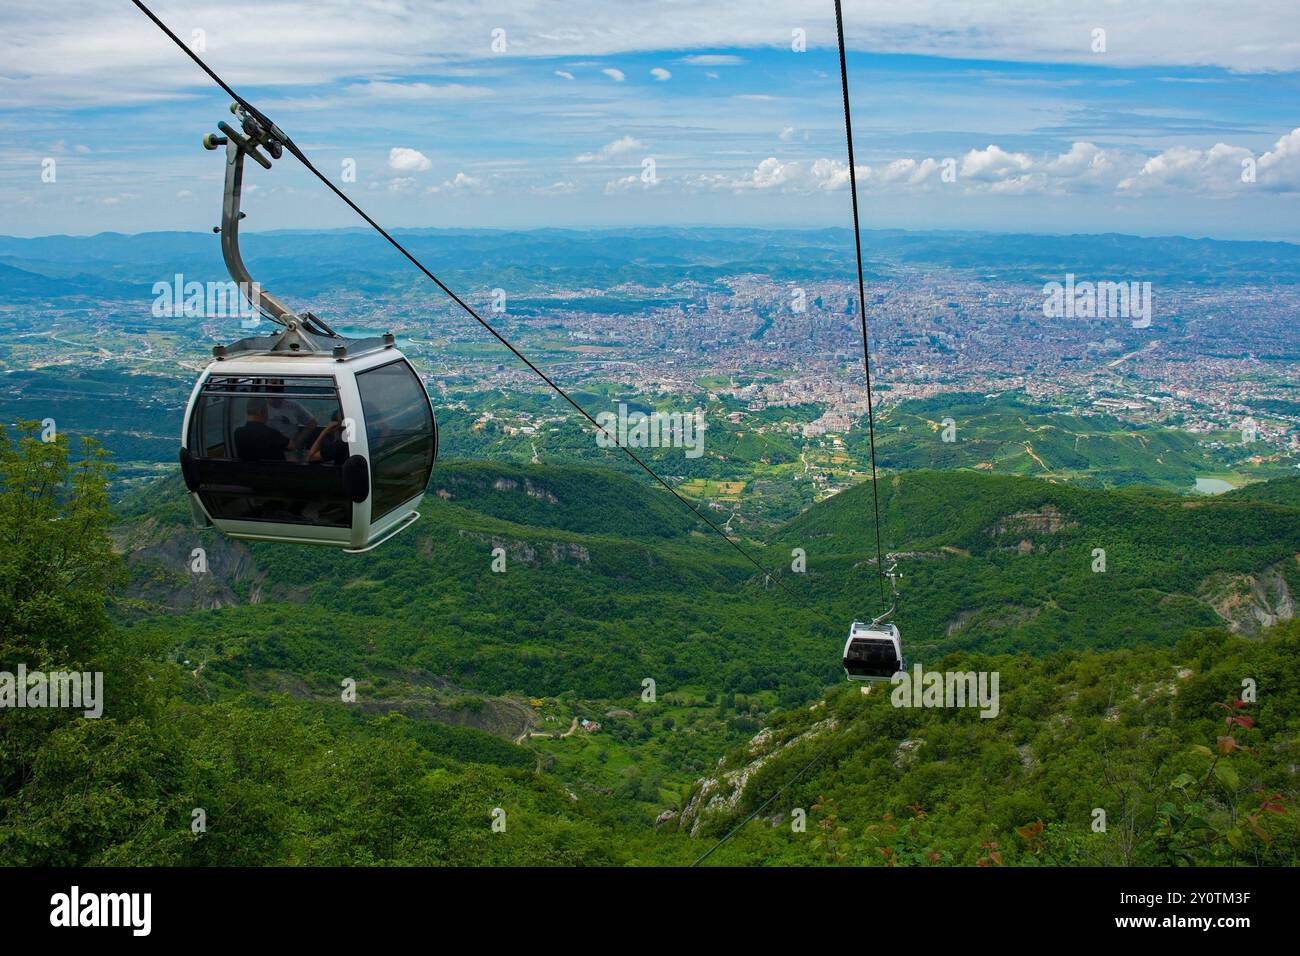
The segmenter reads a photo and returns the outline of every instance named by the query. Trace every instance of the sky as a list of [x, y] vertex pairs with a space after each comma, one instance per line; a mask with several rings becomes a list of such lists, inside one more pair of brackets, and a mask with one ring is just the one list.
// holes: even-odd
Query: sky
[[[151, 7], [222, 76], [277, 123], [366, 210], [392, 227], [848, 226], [852, 224], [832, 1], [828, 0], [509, 0], [505, 2], [165, 0]], [[1193, 236], [1300, 241], [1300, 9], [1295, 0], [904, 0], [846, 0], [844, 8], [863, 227]], [[227, 113], [228, 98], [128, 0], [7, 0], [0, 12], [0, 233], [14, 235], [210, 229], [219, 219], [222, 161], [199, 142]], [[355, 215], [287, 157], [272, 170], [248, 169], [245, 230], [356, 226]]]

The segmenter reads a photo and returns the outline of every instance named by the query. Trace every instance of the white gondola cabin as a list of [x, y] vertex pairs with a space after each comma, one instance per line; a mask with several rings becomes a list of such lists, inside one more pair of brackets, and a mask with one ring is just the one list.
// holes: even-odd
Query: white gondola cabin
[[[415, 521], [437, 452], [437, 428], [426, 390], [411, 365], [388, 338], [336, 345], [332, 352], [295, 355], [256, 350], [257, 340], [244, 340], [254, 346], [216, 360], [197, 381], [188, 406], [182, 435], [181, 464], [196, 520], [237, 539], [335, 546], [358, 552], [373, 548]], [[243, 343], [219, 351], [226, 356]]]
[[269, 170], [271, 162], [260, 149], [279, 159], [286, 140], [267, 119], [232, 104], [241, 129], [218, 123], [221, 134], [204, 137], [206, 149], [226, 148], [225, 188], [220, 233], [224, 263], [246, 299], [282, 329], [213, 349], [216, 360], [198, 377], [185, 413], [179, 457], [196, 522], [236, 539], [331, 546], [357, 552], [374, 548], [416, 521], [438, 448], [437, 426], [427, 392], [413, 366], [395, 346], [393, 334], [363, 339], [343, 338], [311, 312], [296, 313], [252, 280], [240, 256], [238, 241], [244, 158], [250, 157]]
[[904, 669], [900, 633], [893, 623], [885, 624], [853, 622], [844, 647], [842, 663], [849, 681], [868, 682], [887, 681], [896, 673]]

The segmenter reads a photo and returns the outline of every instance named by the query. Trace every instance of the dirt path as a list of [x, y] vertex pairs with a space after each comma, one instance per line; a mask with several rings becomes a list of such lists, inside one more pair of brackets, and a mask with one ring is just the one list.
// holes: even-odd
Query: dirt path
[[1041, 458], [1036, 455], [1030, 442], [1026, 441], [1025, 446], [1027, 454], [1046, 471], [1052, 471]]
[[568, 730], [560, 734], [556, 734], [552, 732], [538, 731], [530, 732], [527, 729], [515, 739], [515, 744], [520, 744], [527, 738], [535, 738], [539, 737], [557, 739], [563, 739], [572, 736], [578, 727], [578, 718], [575, 716], [572, 720], [571, 724]]

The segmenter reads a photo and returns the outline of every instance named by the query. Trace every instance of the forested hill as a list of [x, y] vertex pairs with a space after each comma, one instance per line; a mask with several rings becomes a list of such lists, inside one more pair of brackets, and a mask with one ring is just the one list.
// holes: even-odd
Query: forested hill
[[856, 687], [834, 689], [815, 705], [773, 715], [762, 733], [735, 747], [692, 790], [660, 828], [693, 835], [702, 852], [756, 810], [762, 813], [709, 859], [713, 865], [993, 866], [1012, 865], [1295, 865], [1300, 856], [1300, 813], [1296, 813], [1297, 730], [1300, 726], [1300, 625], [1291, 621], [1252, 641], [1213, 630], [1191, 633], [1172, 648], [1053, 654], [1045, 657], [956, 654], [926, 663], [933, 670], [994, 674], [1000, 677], [998, 715], [988, 719], [972, 708], [894, 706], [893, 688], [883, 684], [865, 698]]
[[[0, 740], [0, 857], [15, 863], [684, 863], [788, 780], [784, 773], [817, 755], [820, 764], [717, 857], [738, 862], [1012, 862], [1295, 861], [1294, 818], [1265, 807], [1293, 805], [1296, 726], [1294, 592], [1300, 519], [1290, 484], [1207, 500], [1141, 492], [1088, 491], [974, 473], [906, 473], [880, 484], [887, 547], [902, 554], [904, 604], [898, 617], [911, 662], [1000, 672], [1005, 696], [995, 721], [964, 711], [899, 709], [843, 686], [838, 660], [846, 624], [879, 608], [869, 535], [870, 485], [815, 506], [768, 542], [741, 540], [787, 587], [773, 586], [662, 491], [624, 477], [584, 469], [449, 463], [438, 466], [420, 524], [373, 554], [354, 556], [279, 546], [243, 546], [188, 527], [182, 486], [170, 477], [112, 516], [98, 458], [70, 466], [65, 443], [0, 440], [0, 534], [17, 543], [0, 562], [0, 671], [23, 663], [102, 671], [107, 689], [103, 720], [61, 712], [7, 710]], [[1093, 808], [1111, 813], [1107, 839], [1080, 844]], [[1259, 702], [1231, 709], [1247, 677], [1256, 683]], [[1222, 745], [1226, 701], [1243, 746]], [[808, 829], [797, 835], [787, 824], [795, 808], [807, 811]], [[209, 570], [192, 572], [193, 548], [205, 548]], [[193, 808], [205, 809], [209, 831], [192, 830]], [[492, 570], [492, 550], [505, 550], [505, 571]], [[790, 569], [802, 547], [808, 570]]]
[[[567, 690], [610, 699], [637, 689], [645, 674], [670, 674], [675, 682], [749, 692], [771, 687], [808, 695], [840, 674], [835, 645], [847, 623], [879, 612], [869, 483], [814, 506], [767, 541], [737, 539], [785, 587], [767, 586], [753, 566], [665, 492], [619, 474], [583, 468], [452, 462], [438, 464], [419, 525], [376, 552], [360, 556], [274, 545], [245, 546], [190, 528], [180, 483], [169, 479], [132, 504], [115, 534], [134, 573], [124, 611], [134, 627], [160, 626], [204, 646], [246, 635], [258, 646], [286, 644], [302, 633], [304, 660], [344, 658], [354, 667], [417, 666], [491, 693], [539, 694]], [[882, 480], [879, 490], [884, 546], [899, 557], [903, 603], [898, 619], [915, 660], [952, 650], [1031, 651], [1173, 644], [1191, 628], [1222, 626], [1249, 635], [1292, 616], [1299, 579], [1300, 511], [1290, 478], [1246, 495], [1188, 498], [1140, 490], [1088, 490], [1030, 479], [965, 472], [912, 472]], [[208, 549], [209, 574], [190, 574], [189, 555], [196, 545]], [[492, 552], [505, 551], [505, 571], [492, 571]], [[807, 572], [792, 570], [802, 549]]]
[[[1098, 490], [1007, 476], [921, 471], [881, 480], [879, 498], [885, 548], [899, 555], [904, 605], [900, 618], [919, 650], [942, 652], [957, 649], [1050, 651], [1059, 648], [1102, 648], [1173, 642], [1191, 627], [1223, 625], [1247, 634], [1293, 615], [1300, 570], [1300, 480], [1287, 478], [1219, 497], [1187, 497], [1141, 488]], [[807, 549], [810, 592], [826, 606], [844, 607], [873, 586], [874, 565], [863, 562], [874, 547], [872, 489], [865, 483], [806, 512], [783, 528], [770, 547]]]

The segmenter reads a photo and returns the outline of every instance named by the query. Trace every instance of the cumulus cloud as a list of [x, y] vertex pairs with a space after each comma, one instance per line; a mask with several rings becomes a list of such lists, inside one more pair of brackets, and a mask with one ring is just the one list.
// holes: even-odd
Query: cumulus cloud
[[1296, 128], [1279, 139], [1271, 150], [1266, 152], [1259, 160], [1257, 170], [1259, 183], [1268, 189], [1281, 192], [1300, 192], [1300, 128]]
[[648, 190], [658, 185], [660, 181], [656, 178], [646, 178], [639, 174], [631, 174], [605, 183], [604, 191], [607, 195], [639, 190]]
[[575, 78], [573, 73], [558, 69], [554, 71], [555, 75], [568, 80], [574, 80]]
[[1121, 192], [1133, 194], [1179, 192], [1191, 192], [1218, 195], [1236, 194], [1244, 189], [1257, 188], [1272, 192], [1287, 193], [1300, 192], [1300, 127], [1279, 138], [1271, 149], [1256, 157], [1252, 150], [1219, 142], [1206, 151], [1184, 146], [1173, 147], [1147, 160], [1138, 171], [1122, 180], [1118, 187]]
[[1021, 153], [1010, 153], [995, 145], [989, 145], [986, 149], [969, 151], [962, 159], [960, 167], [960, 175], [965, 178], [980, 181], [998, 181], [1027, 171], [1034, 163], [1028, 155]]
[[580, 163], [605, 162], [627, 153], [644, 149], [644, 144], [639, 140], [630, 136], [624, 136], [606, 144], [596, 151], [582, 154], [575, 157], [575, 161]]
[[[1205, 150], [1181, 145], [1153, 155], [1117, 148], [1104, 148], [1087, 141], [1076, 141], [1064, 152], [1033, 155], [992, 144], [956, 157], [905, 157], [857, 167], [859, 187], [879, 192], [954, 189], [965, 194], [1014, 195], [1062, 195], [1097, 192], [1134, 196], [1159, 192], [1213, 196], [1236, 195], [1251, 188], [1278, 193], [1300, 193], [1300, 131], [1299, 127], [1280, 137], [1271, 148], [1257, 156], [1245, 147], [1219, 143]], [[769, 156], [747, 172], [720, 172], [683, 177], [682, 182], [689, 189], [799, 192], [834, 191], [849, 185], [848, 167], [842, 160], [822, 157], [811, 161], [784, 160]], [[1256, 182], [1243, 173], [1253, 168]]]
[[415, 149], [406, 147], [393, 147], [389, 153], [388, 164], [391, 169], [402, 172], [416, 172], [429, 170], [432, 166], [431, 160], [421, 152]]
[[770, 157], [761, 161], [751, 175], [751, 182], [754, 188], [761, 189], [773, 188], [788, 182], [798, 174], [799, 169], [796, 163], [782, 163], [774, 157]]
[[[850, 180], [848, 163], [837, 160], [820, 158], [811, 163], [810, 172], [812, 185], [818, 190], [835, 190], [847, 186]], [[873, 171], [866, 165], [857, 165], [855, 171], [860, 182], [869, 179]]]
[[906, 187], [923, 187], [934, 179], [942, 166], [941, 162], [933, 158], [918, 160], [911, 158], [901, 158], [890, 162], [880, 169], [876, 179], [883, 185], [898, 185]]
[[1147, 160], [1137, 174], [1127, 177], [1119, 183], [1119, 189], [1124, 192], [1180, 191], [1221, 193], [1233, 190], [1241, 180], [1242, 160], [1254, 160], [1251, 150], [1220, 143], [1205, 151], [1184, 146], [1173, 147]]
[[669, 70], [659, 67], [651, 68], [650, 74], [658, 81], [663, 82], [669, 80], [672, 75]]
[[[847, 163], [827, 158], [820, 158], [810, 163], [780, 160], [774, 156], [763, 159], [751, 172], [738, 175], [720, 173], [697, 175], [686, 179], [685, 184], [690, 189], [750, 191], [808, 192], [837, 189], [847, 185], [849, 180]], [[867, 166], [859, 165], [857, 171], [860, 180], [870, 177], [871, 171]]]
[[1123, 158], [1102, 149], [1090, 142], [1075, 142], [1068, 151], [1059, 155], [1045, 164], [1044, 171], [1048, 178], [1064, 186], [1091, 187], [1113, 185]]
[[625, 74], [620, 70], [616, 68], [606, 68], [601, 70], [602, 73], [617, 82], [623, 82], [625, 79]]
[[490, 192], [480, 178], [468, 175], [463, 172], [458, 172], [453, 179], [445, 181], [439, 185], [429, 187], [429, 193], [451, 193], [455, 194], [464, 193], [481, 193]]

